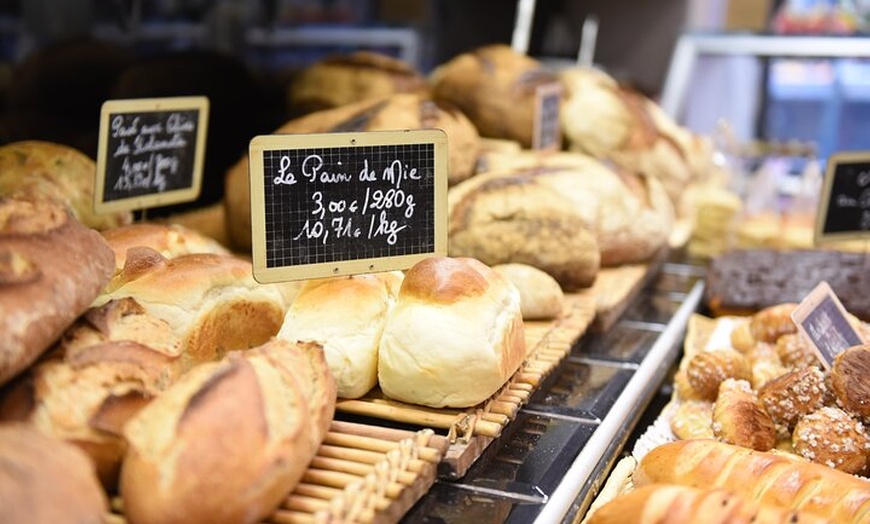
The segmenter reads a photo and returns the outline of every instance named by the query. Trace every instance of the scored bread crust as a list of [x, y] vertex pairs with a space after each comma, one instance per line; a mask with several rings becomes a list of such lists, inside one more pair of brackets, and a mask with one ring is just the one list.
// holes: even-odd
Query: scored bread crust
[[431, 257], [416, 264], [407, 271], [395, 306], [387, 321], [379, 348], [378, 379], [384, 394], [397, 400], [434, 407], [468, 407], [483, 402], [505, 384], [526, 358], [526, 349], [519, 293], [513, 285], [489, 267], [474, 259], [464, 258]]
[[168, 524], [194, 522], [255, 522], [273, 512], [301, 478], [314, 454], [310, 442], [311, 420], [302, 385], [291, 375], [276, 367], [262, 355], [233, 353], [222, 360], [197, 366], [127, 423], [124, 433], [130, 445], [122, 467], [120, 491], [130, 522]]
[[114, 265], [114, 257], [111, 250], [99, 233], [85, 226], [69, 215], [59, 204], [9, 199], [0, 199], [0, 384], [4, 383], [35, 361], [92, 302], [110, 279]]
[[116, 264], [116, 271], [122, 270], [126, 262], [127, 253], [128, 249], [139, 247], [149, 247], [157, 251], [166, 258], [174, 258], [182, 254], [203, 253], [230, 254], [230, 250], [215, 240], [182, 225], [139, 222], [138, 223], [112, 228], [101, 232], [115, 254]]
[[99, 305], [112, 299], [132, 297], [149, 313], [169, 323], [174, 333], [181, 339], [186, 367], [217, 359], [232, 350], [251, 348], [266, 342], [277, 333], [282, 325], [286, 308], [283, 294], [277, 286], [261, 284], [253, 279], [251, 263], [238, 257], [211, 253], [194, 253], [167, 259], [150, 248], [139, 247], [128, 250], [124, 270], [114, 278], [106, 293], [102, 294], [94, 303]]

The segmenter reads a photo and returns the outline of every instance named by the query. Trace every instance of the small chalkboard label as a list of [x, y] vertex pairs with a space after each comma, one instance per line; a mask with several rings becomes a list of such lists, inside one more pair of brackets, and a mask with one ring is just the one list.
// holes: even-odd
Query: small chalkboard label
[[536, 90], [536, 106], [533, 135], [533, 148], [539, 150], [560, 150], [562, 138], [561, 133], [560, 111], [562, 96], [562, 87], [557, 81], [539, 86]]
[[870, 152], [855, 152], [853, 153], [837, 153], [828, 158], [823, 187], [819, 202], [815, 231], [815, 243], [821, 243], [827, 240], [835, 241], [862, 238], [870, 239]]
[[837, 355], [845, 349], [863, 343], [861, 336], [849, 321], [846, 311], [828, 283], [823, 281], [810, 292], [792, 313], [792, 318], [799, 330], [810, 342], [825, 367], [830, 369]]
[[255, 137], [249, 145], [249, 167], [251, 192], [253, 275], [260, 283], [405, 269], [431, 255], [446, 255], [447, 136], [441, 129], [403, 131], [296, 135], [267, 135]]
[[209, 107], [207, 97], [170, 97], [147, 99], [113, 100], [104, 102], [101, 112], [97, 165], [97, 178], [94, 207], [97, 212], [109, 212], [147, 208], [195, 200], [200, 193]]

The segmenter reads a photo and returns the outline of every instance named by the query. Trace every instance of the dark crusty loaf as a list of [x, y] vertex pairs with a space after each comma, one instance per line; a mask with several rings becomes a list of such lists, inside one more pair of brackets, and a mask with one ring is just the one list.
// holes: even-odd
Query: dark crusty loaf
[[111, 277], [114, 266], [114, 254], [99, 233], [86, 227], [73, 217], [59, 204], [46, 201], [38, 202], [10, 199], [0, 199], [0, 384], [4, 383], [37, 359], [81, 313], [85, 311]]
[[70, 445], [45, 435], [26, 424], [18, 423], [0, 424], [0, 522], [8, 524], [98, 524], [103, 522], [108, 509], [106, 496], [97, 480], [93, 466], [81, 451]]
[[706, 303], [715, 314], [751, 314], [766, 307], [784, 303], [799, 303], [822, 281], [827, 281], [848, 312], [865, 321], [870, 320], [870, 272], [868, 268], [868, 254], [827, 250], [797, 250], [785, 251], [762, 249], [747, 249], [727, 252], [712, 260], [708, 266], [705, 293]]

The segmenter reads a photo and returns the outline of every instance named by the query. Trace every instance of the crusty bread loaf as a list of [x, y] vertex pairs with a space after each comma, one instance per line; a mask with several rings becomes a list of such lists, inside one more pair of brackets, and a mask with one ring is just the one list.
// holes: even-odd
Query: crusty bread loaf
[[[300, 383], [297, 374], [288, 373], [265, 355], [256, 351], [251, 353], [233, 352], [217, 362], [205, 363], [193, 369], [129, 421], [124, 432], [130, 446], [122, 467], [120, 487], [125, 513], [131, 523], [256, 522], [273, 512], [301, 478], [315, 454], [310, 433], [314, 431], [305, 392], [309, 385]], [[286, 346], [282, 350], [296, 351], [288, 342], [277, 341]]]
[[830, 523], [827, 518], [770, 505], [760, 504], [753, 500], [728, 490], [718, 488], [708, 489], [670, 484], [654, 484], [631, 490], [612, 499], [592, 513], [583, 523], [588, 524], [812, 524]]
[[140, 247], [128, 250], [124, 269], [115, 276], [107, 290], [96, 299], [95, 304], [99, 305], [113, 299], [132, 297], [149, 313], [168, 322], [176, 336], [181, 339], [185, 367], [217, 359], [232, 350], [247, 349], [264, 343], [277, 333], [282, 325], [286, 308], [283, 295], [278, 286], [257, 283], [253, 278], [251, 263], [235, 256], [206, 253], [189, 254], [167, 259], [152, 249]]
[[562, 315], [564, 307], [564, 293], [559, 284], [553, 277], [541, 270], [526, 264], [511, 263], [493, 266], [494, 270], [498, 272], [513, 284], [518, 289], [521, 299], [521, 309], [524, 320], [538, 320], [555, 319]]
[[[455, 184], [473, 175], [480, 146], [480, 138], [475, 127], [463, 113], [452, 106], [436, 102], [427, 97], [416, 94], [401, 93], [383, 98], [362, 101], [328, 110], [320, 111], [289, 121], [273, 132], [277, 134], [302, 133], [316, 133], [432, 129], [442, 129], [448, 137], [448, 163], [447, 170], [448, 184]], [[227, 171], [225, 178], [225, 200], [228, 236], [235, 249], [242, 250], [251, 249], [250, 187], [247, 155], [243, 157]]]
[[508, 263], [522, 263], [538, 268], [555, 278], [565, 291], [572, 291], [589, 286], [594, 282], [600, 267], [601, 255], [594, 231], [581, 212], [563, 195], [538, 180], [538, 169], [508, 173], [486, 173], [477, 175], [451, 188], [448, 193], [448, 253], [454, 257], [471, 257], [491, 266]]
[[106, 496], [96, 477], [93, 466], [82, 452], [73, 446], [43, 434], [29, 425], [20, 423], [0, 423], [0, 522], [7, 524], [101, 524], [109, 510]]
[[37, 202], [0, 198], [0, 384], [4, 383], [36, 360], [91, 303], [109, 280], [114, 266], [114, 258], [111, 250], [99, 234], [83, 225], [58, 204], [45, 201]]
[[377, 98], [398, 93], [425, 93], [428, 89], [427, 79], [407, 63], [391, 56], [371, 51], [357, 51], [346, 55], [333, 55], [315, 62], [296, 73], [291, 80], [287, 92], [288, 106], [291, 114], [300, 115], [337, 107], [373, 98]]
[[489, 267], [474, 259], [433, 256], [417, 263], [407, 271], [396, 303], [388, 318], [380, 343], [378, 366], [378, 380], [384, 394], [397, 400], [434, 407], [468, 407], [483, 402], [503, 386], [527, 357], [519, 293], [513, 285]]
[[30, 199], [48, 199], [59, 203], [68, 208], [73, 215], [86, 226], [100, 230], [131, 223], [133, 216], [129, 211], [114, 213], [98, 214], [93, 211], [94, 197], [96, 181], [96, 165], [94, 161], [78, 150], [65, 145], [42, 141], [31, 140], [10, 143], [0, 147], [0, 196]]
[[116, 271], [122, 270], [125, 264], [128, 249], [135, 247], [149, 247], [158, 252], [166, 258], [173, 258], [182, 254], [203, 253], [230, 254], [230, 250], [215, 240], [187, 227], [176, 224], [166, 224], [143, 222], [108, 229], [101, 232], [115, 254], [116, 266]]
[[663, 444], [651, 450], [640, 461], [632, 477], [635, 487], [658, 483], [670, 483], [696, 487], [714, 487], [727, 489], [761, 503], [775, 505], [830, 518], [836, 522], [870, 522], [870, 482], [837, 470], [788, 455], [772, 452], [760, 452], [707, 439], [693, 439]]
[[831, 386], [839, 402], [851, 413], [864, 418], [870, 416], [870, 386], [867, 382], [868, 374], [870, 370], [870, 343], [847, 348], [835, 356], [830, 375]]
[[540, 152], [525, 150], [512, 153], [490, 153], [481, 161], [479, 169], [484, 172], [503, 173], [529, 172], [536, 168], [538, 182], [556, 190], [572, 203], [594, 232], [601, 254], [601, 265], [608, 266], [647, 261], [666, 245], [674, 223], [674, 209], [658, 179], [633, 173], [604, 163], [588, 155], [577, 152]]
[[132, 299], [128, 298], [89, 310], [65, 333], [61, 342], [48, 358], [31, 367], [4, 389], [0, 401], [0, 420], [16, 420], [29, 422], [42, 432], [76, 445], [88, 454], [95, 465], [101, 482], [109, 491], [115, 488], [122, 456], [126, 448], [121, 432], [123, 424], [153, 398], [172, 384], [181, 375], [180, 356], [180, 341], [174, 337], [167, 323], [149, 315]]
[[380, 275], [370, 274], [307, 281], [286, 314], [283, 325], [277, 336], [292, 342], [301, 341], [313, 341], [322, 345], [326, 359], [337, 384], [337, 393], [339, 397], [352, 399], [362, 397], [377, 384], [378, 348], [387, 317], [395, 301], [396, 294]]
[[460, 54], [436, 68], [429, 77], [435, 99], [453, 104], [461, 109], [471, 120], [483, 136], [492, 138], [514, 140], [527, 148], [532, 147], [537, 105], [536, 89], [542, 85], [559, 83], [557, 77], [535, 59], [517, 52], [507, 45], [493, 44], [480, 47], [469, 52]]

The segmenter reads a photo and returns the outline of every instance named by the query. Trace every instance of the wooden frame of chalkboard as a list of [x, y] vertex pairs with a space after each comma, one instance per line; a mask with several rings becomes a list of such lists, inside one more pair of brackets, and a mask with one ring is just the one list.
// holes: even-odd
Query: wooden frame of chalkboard
[[267, 135], [254, 137], [249, 144], [253, 270], [255, 279], [263, 283], [404, 269], [429, 256], [447, 254], [447, 135], [440, 129], [343, 133]]
[[209, 114], [209, 99], [202, 96], [114, 100], [105, 101], [101, 108], [98, 152], [96, 164], [97, 172], [94, 208], [96, 212], [114, 212], [155, 207], [195, 200], [200, 194]]
[[810, 342], [821, 362], [826, 369], [830, 370], [837, 355], [849, 347], [863, 343], [860, 333], [851, 325], [844, 307], [828, 283], [823, 280], [805, 297], [792, 313], [791, 317], [801, 334]]
[[826, 170], [815, 222], [814, 239], [815, 244], [862, 238], [870, 241], [870, 151], [862, 152], [842, 152], [831, 155], [827, 161]]

